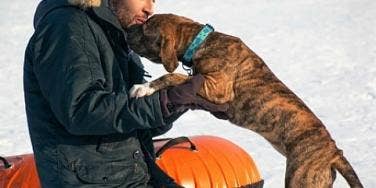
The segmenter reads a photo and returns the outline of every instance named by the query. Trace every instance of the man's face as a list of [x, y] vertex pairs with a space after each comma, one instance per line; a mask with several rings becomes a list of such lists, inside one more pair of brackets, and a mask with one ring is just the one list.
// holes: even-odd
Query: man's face
[[154, 8], [155, 0], [112, 0], [113, 2], [112, 6], [115, 10], [114, 11], [120, 22], [122, 26], [122, 27], [127, 28], [135, 24], [143, 24], [148, 18], [148, 17], [152, 15], [154, 11]]

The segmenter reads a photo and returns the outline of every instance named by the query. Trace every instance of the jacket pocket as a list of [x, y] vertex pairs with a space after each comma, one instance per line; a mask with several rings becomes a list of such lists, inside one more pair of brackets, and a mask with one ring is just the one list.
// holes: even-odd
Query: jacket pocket
[[128, 184], [148, 182], [149, 178], [148, 174], [147, 169], [142, 162], [138, 161], [133, 161], [133, 160], [128, 163], [120, 162], [113, 162], [101, 164], [95, 164], [97, 163], [89, 164], [76, 164], [76, 174], [78, 179], [84, 183], [93, 184], [108, 184], [123, 185]]

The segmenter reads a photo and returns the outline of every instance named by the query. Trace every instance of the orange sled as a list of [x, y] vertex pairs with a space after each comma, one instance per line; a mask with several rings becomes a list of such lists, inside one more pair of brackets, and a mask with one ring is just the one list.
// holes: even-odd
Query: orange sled
[[[263, 181], [253, 160], [246, 152], [236, 145], [225, 139], [212, 136], [194, 136], [189, 138], [185, 137], [181, 137], [173, 139], [161, 139], [153, 141], [157, 157], [156, 162], [159, 167], [179, 184], [187, 188], [232, 188], [236, 187], [259, 188], [263, 187]], [[3, 163], [0, 164], [0, 188], [39, 188], [40, 186], [38, 177], [35, 166], [33, 154], [28, 154], [3, 158]]]
[[14, 156], [3, 158], [1, 157], [2, 162], [0, 165], [0, 188], [36, 188], [40, 187], [39, 179], [34, 161], [34, 156], [31, 154], [22, 155]]
[[195, 136], [188, 138], [184, 137], [176, 138], [180, 141], [174, 142], [174, 140], [154, 142], [157, 157], [156, 162], [160, 168], [176, 181], [180, 185], [189, 188], [193, 187], [198, 188], [229, 188], [240, 187], [259, 188], [263, 187], [263, 181], [253, 160], [243, 149], [231, 142], [222, 138], [211, 136]]

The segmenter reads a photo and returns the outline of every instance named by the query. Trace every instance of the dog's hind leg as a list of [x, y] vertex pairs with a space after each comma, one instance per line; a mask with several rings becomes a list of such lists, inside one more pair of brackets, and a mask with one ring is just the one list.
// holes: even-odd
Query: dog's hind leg
[[310, 167], [310, 168], [306, 170], [305, 175], [301, 177], [302, 178], [297, 181], [293, 183], [296, 185], [300, 185], [298, 186], [294, 186], [292, 187], [311, 188], [333, 188], [333, 184], [336, 178], [336, 172], [333, 168], [327, 167], [323, 169], [319, 169], [312, 167]]
[[312, 162], [305, 163], [294, 170], [288, 167], [288, 171], [286, 171], [286, 176], [285, 187], [288, 188], [333, 188], [333, 183], [336, 177], [335, 170], [330, 167], [330, 164], [323, 162], [323, 163], [318, 160], [316, 164], [315, 161], [310, 161]]

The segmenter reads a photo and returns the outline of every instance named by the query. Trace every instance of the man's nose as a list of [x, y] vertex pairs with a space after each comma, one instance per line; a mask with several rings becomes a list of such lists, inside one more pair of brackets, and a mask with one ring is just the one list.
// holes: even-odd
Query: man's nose
[[146, 0], [146, 3], [143, 9], [144, 14], [145, 13], [147, 17], [151, 16], [154, 12], [154, 8], [155, 0]]

